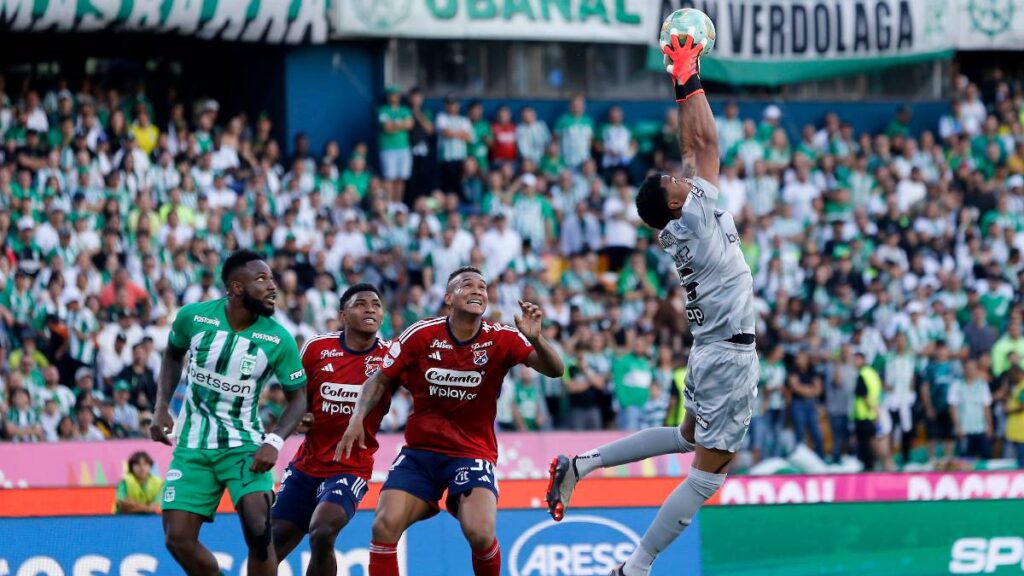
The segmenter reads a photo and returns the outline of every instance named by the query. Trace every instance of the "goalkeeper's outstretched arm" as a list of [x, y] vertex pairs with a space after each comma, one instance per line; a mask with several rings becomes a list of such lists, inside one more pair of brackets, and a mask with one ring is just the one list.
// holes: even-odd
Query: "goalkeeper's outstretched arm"
[[699, 77], [699, 57], [705, 42], [694, 44], [692, 37], [673, 30], [670, 44], [663, 45], [662, 50], [672, 62], [667, 69], [673, 79], [679, 113], [679, 141], [683, 166], [682, 174], [684, 178], [699, 176], [717, 187], [719, 178], [720, 158], [716, 124]]

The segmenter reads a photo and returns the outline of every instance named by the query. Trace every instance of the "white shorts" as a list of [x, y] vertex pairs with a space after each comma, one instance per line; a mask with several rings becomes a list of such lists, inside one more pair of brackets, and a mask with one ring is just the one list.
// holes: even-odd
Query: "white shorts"
[[402, 149], [384, 150], [380, 152], [381, 166], [381, 171], [383, 179], [387, 181], [400, 180], [407, 180], [411, 177], [412, 163], [412, 154], [409, 148]]
[[689, 358], [684, 389], [686, 414], [693, 414], [696, 420], [695, 435], [696, 443], [706, 448], [736, 452], [742, 447], [743, 441], [750, 424], [756, 399], [760, 370], [755, 344], [744, 345], [721, 341], [694, 346]]

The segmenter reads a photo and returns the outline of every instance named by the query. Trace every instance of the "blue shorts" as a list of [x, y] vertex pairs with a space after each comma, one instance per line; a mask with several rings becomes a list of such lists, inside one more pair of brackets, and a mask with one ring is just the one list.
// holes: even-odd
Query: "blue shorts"
[[483, 488], [492, 492], [497, 499], [499, 493], [493, 463], [482, 459], [453, 457], [432, 452], [404, 447], [392, 464], [382, 490], [401, 490], [428, 502], [434, 509], [433, 515], [440, 510], [439, 502], [446, 488], [448, 493], [445, 503], [447, 509], [453, 516], [457, 516], [460, 495], [467, 494], [475, 488]]
[[308, 528], [315, 509], [321, 502], [329, 502], [342, 507], [348, 519], [352, 518], [360, 502], [366, 494], [368, 488], [367, 481], [355, 475], [343, 474], [325, 478], [307, 475], [290, 464], [282, 478], [272, 511], [272, 518], [290, 521], [303, 528]]

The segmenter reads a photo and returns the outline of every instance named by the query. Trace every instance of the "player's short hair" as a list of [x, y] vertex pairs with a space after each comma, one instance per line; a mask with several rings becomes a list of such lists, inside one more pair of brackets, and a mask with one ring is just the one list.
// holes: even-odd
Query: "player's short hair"
[[672, 215], [668, 206], [667, 191], [661, 182], [662, 174], [652, 174], [644, 180], [637, 192], [635, 202], [640, 218], [649, 226], [656, 229], [664, 229], [672, 219]]
[[226, 285], [229, 283], [236, 272], [253, 261], [265, 261], [264, 257], [255, 251], [249, 250], [239, 250], [230, 255], [225, 261], [222, 268], [221, 277], [222, 282]]
[[453, 281], [459, 276], [465, 273], [469, 272], [477, 274], [482, 277], [483, 275], [482, 271], [478, 268], [473, 266], [464, 266], [457, 269], [450, 274], [447, 281], [446, 286], [450, 288]]
[[383, 298], [378, 288], [370, 283], [357, 283], [345, 290], [340, 299], [340, 309], [344, 310], [351, 299], [357, 294], [363, 292], [371, 292], [375, 294], [383, 300]]

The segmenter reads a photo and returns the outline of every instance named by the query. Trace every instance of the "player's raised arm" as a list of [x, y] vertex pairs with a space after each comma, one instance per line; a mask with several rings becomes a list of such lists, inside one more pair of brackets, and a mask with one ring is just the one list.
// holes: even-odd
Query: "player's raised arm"
[[699, 78], [699, 58], [707, 40], [694, 44], [693, 37], [684, 31], [672, 30], [669, 43], [662, 43], [662, 51], [672, 63], [666, 68], [673, 79], [679, 115], [678, 130], [683, 169], [682, 174], [683, 178], [701, 177], [717, 187], [719, 180], [720, 158], [717, 131], [712, 112]]

